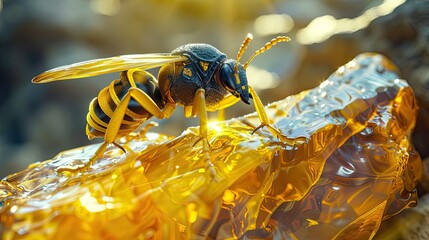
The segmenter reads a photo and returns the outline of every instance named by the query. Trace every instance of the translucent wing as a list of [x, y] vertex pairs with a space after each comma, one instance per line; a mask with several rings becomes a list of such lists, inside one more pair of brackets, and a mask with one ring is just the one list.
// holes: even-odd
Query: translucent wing
[[151, 69], [169, 63], [185, 61], [188, 59], [184, 56], [167, 54], [133, 54], [129, 55], [124, 55], [107, 58], [95, 59], [58, 67], [42, 73], [32, 79], [32, 83], [44, 83], [61, 80], [67, 80], [87, 77], [123, 71], [134, 68]]

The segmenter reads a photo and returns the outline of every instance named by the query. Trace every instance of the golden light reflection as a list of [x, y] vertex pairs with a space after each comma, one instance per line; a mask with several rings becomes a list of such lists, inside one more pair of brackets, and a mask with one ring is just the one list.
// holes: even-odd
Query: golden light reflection
[[79, 199], [82, 206], [89, 212], [101, 212], [106, 210], [107, 209], [105, 204], [101, 204], [99, 203], [97, 198], [93, 197], [90, 193], [87, 193], [81, 197]]
[[230, 190], [226, 190], [223, 195], [222, 198], [223, 202], [227, 205], [235, 205], [234, 202], [236, 200], [236, 196], [234, 192]]
[[92, 10], [97, 13], [109, 16], [112, 16], [117, 14], [121, 8], [121, 5], [120, 0], [92, 0], [90, 5]]
[[404, 3], [407, 0], [386, 0], [379, 5], [374, 7], [367, 10], [360, 16], [352, 19], [348, 18], [337, 19], [331, 15], [327, 15], [315, 18], [310, 22], [308, 26], [302, 29], [297, 32], [296, 38], [299, 43], [307, 45], [321, 42], [327, 39], [336, 34], [347, 33], [354, 32], [367, 27], [373, 20], [379, 17], [384, 16], [389, 14], [397, 7]]
[[15, 213], [18, 209], [18, 206], [17, 205], [13, 205], [10, 210], [11, 213]]
[[217, 120], [209, 120], [208, 127], [211, 130], [213, 130], [217, 132], [222, 132], [223, 127], [222, 126]]
[[254, 29], [255, 33], [259, 35], [264, 36], [272, 35], [282, 33], [286, 33], [292, 30], [294, 26], [294, 22], [291, 16], [290, 16], [286, 14], [271, 14], [267, 15], [264, 15], [260, 16], [255, 20], [254, 25]]
[[198, 215], [197, 209], [197, 205], [194, 203], [189, 203], [188, 205], [187, 203], [187, 208], [186, 208], [188, 216], [188, 220], [190, 223], [194, 223], [197, 219]]

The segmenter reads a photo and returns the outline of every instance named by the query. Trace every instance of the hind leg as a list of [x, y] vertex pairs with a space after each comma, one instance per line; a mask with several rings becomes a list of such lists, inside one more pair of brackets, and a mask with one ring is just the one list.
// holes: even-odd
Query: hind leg
[[[125, 116], [128, 110], [129, 103], [132, 98], [144, 109], [149, 113], [157, 118], [162, 119], [170, 116], [175, 108], [175, 104], [171, 103], [166, 104], [163, 110], [161, 110], [148, 94], [136, 87], [132, 73], [140, 69], [132, 69], [127, 72], [128, 77], [131, 87], [128, 89], [126, 94], [120, 100], [116, 99], [117, 105], [112, 114], [107, 114], [110, 116], [110, 120], [104, 132], [104, 142], [100, 146], [95, 153], [83, 167], [80, 167], [71, 169], [64, 167], [58, 171], [62, 172], [66, 171], [71, 172], [82, 172], [88, 170], [93, 163], [102, 157], [108, 145], [112, 144], [119, 148], [125, 152], [124, 148], [115, 142], [122, 124]], [[90, 107], [90, 114], [95, 115], [95, 113], [91, 113], [93, 111]]]

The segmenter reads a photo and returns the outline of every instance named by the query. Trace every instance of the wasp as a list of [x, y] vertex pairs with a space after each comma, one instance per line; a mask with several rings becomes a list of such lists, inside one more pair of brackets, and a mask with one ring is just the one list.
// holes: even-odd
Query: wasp
[[[210, 147], [207, 139], [208, 131], [208, 122], [207, 111], [214, 111], [224, 109], [240, 101], [249, 104], [249, 99], [252, 98], [261, 123], [253, 132], [264, 126], [268, 128], [271, 133], [284, 142], [294, 144], [293, 140], [286, 137], [277, 129], [271, 125], [260, 99], [257, 94], [247, 82], [246, 69], [255, 57], [269, 49], [277, 43], [290, 41], [289, 37], [281, 36], [274, 38], [254, 53], [246, 63], [240, 64], [240, 60], [253, 37], [248, 33], [242, 44], [235, 59], [227, 59], [226, 55], [211, 45], [205, 44], [188, 44], [178, 47], [170, 53], [146, 54], [135, 54], [90, 60], [55, 68], [42, 73], [32, 79], [32, 83], [45, 83], [55, 81], [83, 78], [116, 72], [121, 72], [119, 78], [113, 81], [99, 92], [98, 96], [91, 101], [87, 118], [86, 133], [89, 139], [98, 138], [104, 138], [104, 142], [100, 146], [94, 155], [82, 169], [88, 169], [95, 161], [101, 157], [109, 144], [113, 144], [126, 152], [124, 148], [114, 141], [118, 138], [127, 135], [138, 128], [142, 123], [153, 116], [162, 119], [170, 117], [178, 104], [184, 107], [184, 116], [189, 117], [200, 116], [200, 140], [203, 140], [203, 151], [208, 154]], [[157, 80], [152, 74], [144, 70], [160, 67]], [[205, 154], [209, 168], [213, 167], [209, 155]]]

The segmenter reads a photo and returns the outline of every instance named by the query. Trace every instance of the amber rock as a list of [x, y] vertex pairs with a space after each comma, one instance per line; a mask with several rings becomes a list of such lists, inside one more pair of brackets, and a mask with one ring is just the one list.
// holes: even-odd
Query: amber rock
[[197, 127], [191, 127], [177, 137], [171, 137], [149, 131], [134, 134], [119, 141], [127, 149], [126, 154], [114, 146], [109, 147], [103, 156], [87, 172], [72, 174], [60, 170], [81, 166], [93, 155], [98, 145], [87, 146], [62, 152], [52, 159], [29, 166], [26, 170], [7, 177], [0, 182], [0, 232], [3, 239], [262, 239], [371, 239], [377, 231], [382, 221], [417, 203], [416, 186], [422, 176], [422, 163], [410, 140], [418, 109], [413, 92], [406, 81], [399, 79], [396, 67], [384, 56], [365, 52], [341, 67], [318, 87], [270, 104], [265, 107], [275, 126], [290, 139], [306, 139], [303, 144], [289, 145], [281, 142], [266, 129], [259, 130], [252, 135], [252, 130], [260, 123], [255, 113], [231, 120], [210, 124], [209, 140], [211, 148], [210, 156], [217, 172], [214, 180], [207, 170]]

